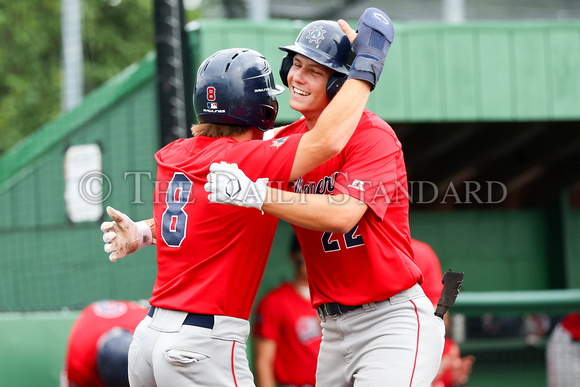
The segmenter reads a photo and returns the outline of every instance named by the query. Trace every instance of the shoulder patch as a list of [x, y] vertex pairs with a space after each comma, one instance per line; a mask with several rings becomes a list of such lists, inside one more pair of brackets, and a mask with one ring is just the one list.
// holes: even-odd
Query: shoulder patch
[[271, 141], [271, 146], [273, 147], [277, 147], [277, 148], [281, 146], [281, 145], [285, 143], [288, 138], [287, 135], [286, 137], [278, 138]]
[[360, 180], [356, 179], [352, 181], [352, 183], [347, 186], [350, 187], [351, 187], [364, 192], [365, 190], [364, 186], [364, 182]]

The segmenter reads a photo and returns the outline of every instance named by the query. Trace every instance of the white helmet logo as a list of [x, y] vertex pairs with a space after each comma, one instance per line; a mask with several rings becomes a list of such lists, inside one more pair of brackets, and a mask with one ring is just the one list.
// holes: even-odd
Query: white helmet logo
[[324, 35], [325, 31], [322, 26], [316, 26], [309, 30], [309, 34], [307, 37], [309, 41], [309, 43], [313, 43], [314, 42], [318, 45], [323, 39], [324, 41]]

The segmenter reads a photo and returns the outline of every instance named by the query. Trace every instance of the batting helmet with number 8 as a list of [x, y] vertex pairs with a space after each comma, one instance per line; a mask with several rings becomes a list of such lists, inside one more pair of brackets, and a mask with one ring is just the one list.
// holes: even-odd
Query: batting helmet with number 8
[[271, 68], [265, 57], [255, 50], [241, 48], [233, 48], [219, 51], [207, 58], [200, 66], [197, 73], [193, 96], [194, 109], [200, 123], [210, 123], [244, 125], [249, 125], [265, 131], [271, 128], [276, 118], [278, 111], [277, 95], [284, 91], [284, 87], [275, 84]]

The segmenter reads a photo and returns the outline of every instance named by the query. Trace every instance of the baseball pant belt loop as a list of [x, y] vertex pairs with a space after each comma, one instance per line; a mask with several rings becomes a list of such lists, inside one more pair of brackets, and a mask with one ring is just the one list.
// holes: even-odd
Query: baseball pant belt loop
[[[214, 325], [214, 315], [202, 314], [192, 313], [188, 313], [188, 314], [183, 323], [183, 325], [187, 325], [201, 327], [211, 329], [213, 329]], [[155, 309], [156, 308], [152, 306], [149, 311], [148, 314], [149, 317], [153, 317]]]

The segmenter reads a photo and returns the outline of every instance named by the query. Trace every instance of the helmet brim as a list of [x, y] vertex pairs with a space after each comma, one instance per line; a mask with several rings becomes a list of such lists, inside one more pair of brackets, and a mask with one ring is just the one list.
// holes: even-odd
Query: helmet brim
[[294, 44], [287, 46], [279, 46], [280, 50], [293, 54], [299, 54], [304, 56], [308, 58], [321, 65], [343, 74], [348, 75], [349, 71], [349, 68], [345, 66], [337, 66], [334, 58], [325, 53], [318, 50], [312, 49], [298, 45]]

